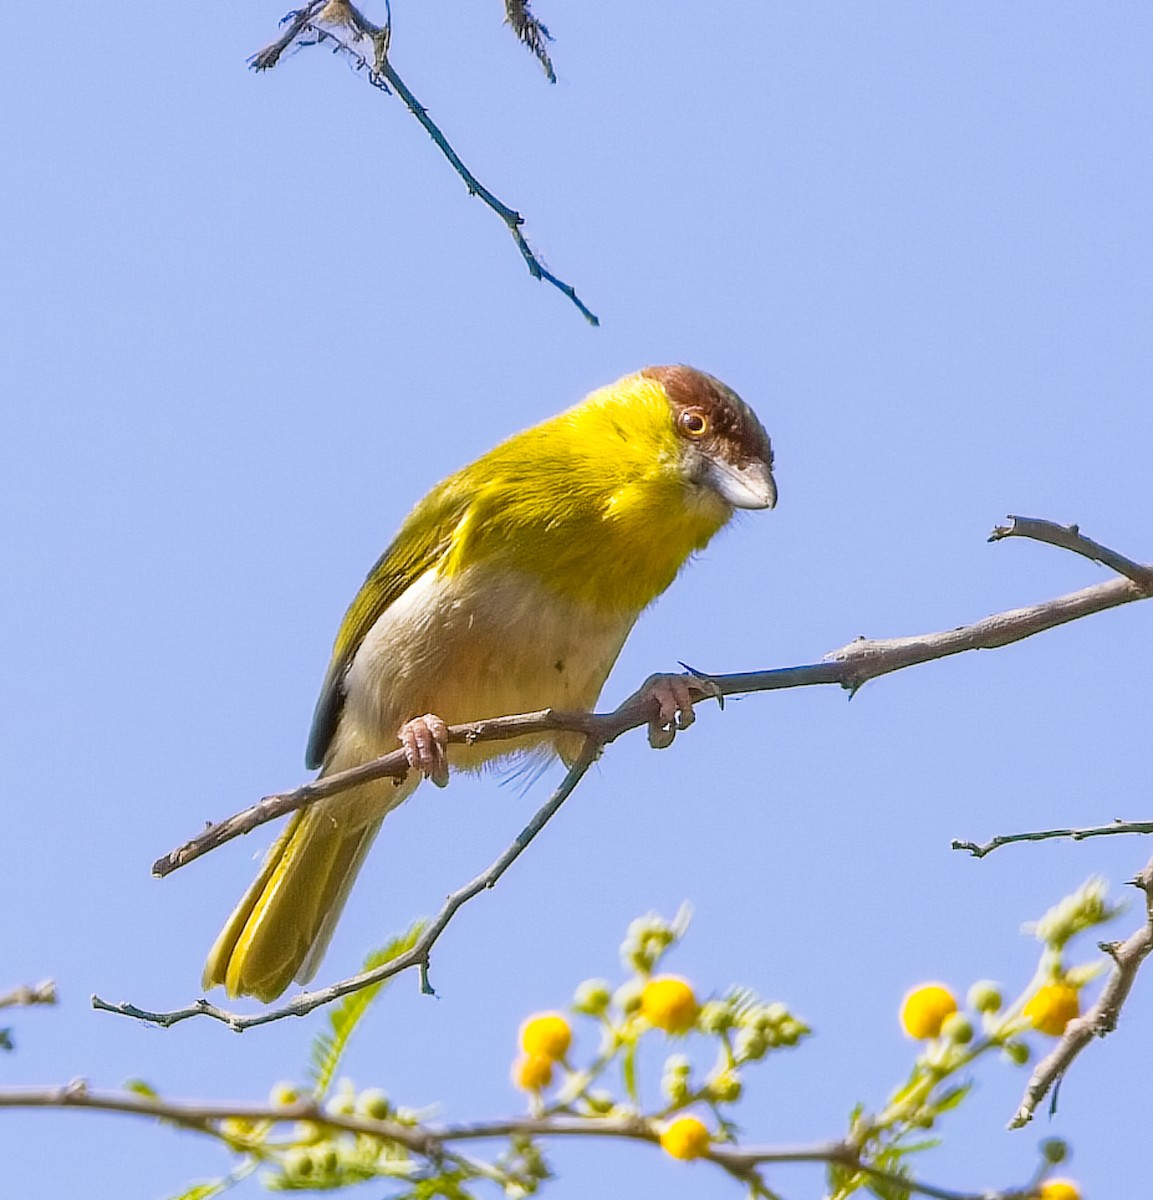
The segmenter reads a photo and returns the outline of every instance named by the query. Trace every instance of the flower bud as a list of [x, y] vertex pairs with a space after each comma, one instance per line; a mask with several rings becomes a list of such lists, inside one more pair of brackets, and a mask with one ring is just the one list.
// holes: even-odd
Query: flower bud
[[1030, 1048], [1026, 1043], [1015, 1040], [1009, 1040], [1002, 1046], [1002, 1052], [1009, 1061], [1017, 1065], [1024, 1065], [1030, 1060]]
[[755, 1030], [746, 1028], [738, 1031], [735, 1041], [735, 1053], [739, 1061], [755, 1061], [764, 1057], [770, 1047], [766, 1038]]
[[574, 1011], [591, 1016], [599, 1016], [605, 1012], [611, 1002], [611, 992], [607, 982], [600, 979], [590, 979], [581, 983], [574, 994], [572, 1005]]
[[297, 1180], [306, 1179], [313, 1175], [314, 1163], [312, 1154], [309, 1150], [297, 1147], [288, 1149], [284, 1157], [284, 1168], [286, 1175]]
[[361, 1115], [376, 1120], [385, 1120], [390, 1114], [390, 1106], [388, 1098], [385, 1092], [378, 1088], [364, 1090], [357, 1098], [355, 1105], [356, 1112]]
[[973, 1039], [974, 1031], [971, 1021], [963, 1013], [957, 1012], [947, 1017], [941, 1026], [941, 1035], [949, 1041], [957, 1045], [966, 1045]]
[[702, 1004], [698, 1017], [698, 1026], [704, 1034], [714, 1035], [722, 1033], [732, 1028], [735, 1022], [735, 1018], [730, 1005], [726, 1001], [710, 1000]]
[[995, 1013], [1000, 1010], [1004, 1002], [1002, 992], [994, 982], [985, 980], [975, 983], [969, 990], [967, 997], [967, 1003], [974, 1010], [981, 1013]]
[[633, 1014], [641, 1007], [643, 984], [637, 980], [631, 980], [619, 986], [614, 995], [613, 1000], [618, 1009], [626, 1016]]
[[743, 1089], [743, 1085], [737, 1072], [732, 1070], [725, 1070], [712, 1077], [708, 1082], [708, 1090], [713, 1099], [719, 1103], [733, 1103], [740, 1099]]

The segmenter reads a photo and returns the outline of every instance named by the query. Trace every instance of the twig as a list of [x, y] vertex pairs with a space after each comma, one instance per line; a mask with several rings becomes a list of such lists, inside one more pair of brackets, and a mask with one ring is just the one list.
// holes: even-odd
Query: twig
[[249, 61], [252, 68], [258, 71], [271, 69], [276, 66], [282, 54], [297, 38], [311, 20], [324, 6], [326, 0], [311, 0], [308, 4], [300, 9], [289, 12], [283, 20], [284, 30], [280, 37], [252, 56]]
[[1017, 843], [1067, 838], [1076, 841], [1084, 840], [1089, 838], [1117, 834], [1153, 834], [1153, 821], [1142, 821], [1134, 822], [1117, 819], [1110, 824], [1083, 828], [1068, 828], [999, 835], [984, 843], [955, 839], [951, 843], [951, 848], [960, 851], [968, 851], [975, 857], [980, 858], [1005, 845]]
[[[368, 38], [374, 47], [374, 61], [368, 72], [369, 81], [386, 92], [391, 88], [401, 99], [466, 185], [469, 194], [477, 197], [499, 217], [511, 234], [531, 276], [550, 284], [566, 296], [591, 325], [599, 326], [599, 319], [580, 298], [573, 287], [546, 268], [523, 234], [524, 216], [498, 198], [477, 179], [450, 144], [442, 131], [395, 70], [389, 58], [390, 22], [379, 28], [348, 0], [341, 0], [339, 7], [340, 18], [360, 37]], [[264, 70], [275, 66], [285, 49], [304, 34], [311, 34], [321, 42], [330, 41], [339, 49], [350, 55], [360, 70], [368, 65], [367, 60], [328, 28], [323, 28], [314, 22], [323, 5], [314, 0], [307, 7], [289, 14], [285, 33], [250, 59], [253, 69]], [[511, 8], [507, 9], [510, 23], [551, 75], [551, 63], [543, 46], [548, 37], [547, 29], [521, 3], [528, 23], [520, 26], [513, 20]]]
[[1148, 593], [1153, 592], [1153, 568], [1138, 563], [1082, 535], [1077, 525], [1062, 526], [1048, 520], [1009, 515], [1012, 526], [996, 526], [988, 540], [995, 541], [1011, 537], [1025, 537], [1069, 550], [1097, 562], [1130, 579]]
[[1116, 1028], [1121, 1009], [1128, 997], [1141, 964], [1153, 948], [1153, 858], [1131, 882], [1145, 893], [1146, 923], [1123, 942], [1101, 944], [1114, 963], [1112, 972], [1095, 1004], [1082, 1016], [1071, 1021], [1054, 1049], [1037, 1065], [1026, 1087], [1022, 1101], [1008, 1128], [1013, 1129], [1023, 1127], [1031, 1120], [1038, 1104], [1061, 1079], [1079, 1053], [1096, 1037], [1104, 1037]]
[[[701, 680], [700, 699], [745, 694], [795, 687], [836, 684], [854, 693], [868, 680], [911, 666], [971, 650], [997, 648], [1082, 617], [1146, 597], [1146, 593], [1129, 579], [1115, 579], [1030, 607], [996, 614], [960, 628], [905, 638], [878, 640], [859, 638], [814, 664], [752, 672], [717, 675], [692, 674]], [[154, 862], [152, 874], [163, 877], [231, 839], [306, 805], [364, 783], [387, 777], [403, 778], [409, 768], [405, 754], [400, 749], [349, 770], [329, 775], [294, 790], [265, 797], [255, 805], [205, 829], [201, 833]], [[457, 744], [508, 739], [528, 734], [567, 731], [594, 737], [602, 747], [652, 720], [656, 708], [652, 699], [641, 699], [644, 688], [611, 713], [595, 714], [549, 710], [493, 718], [449, 727], [448, 742]]]
[[0, 1008], [41, 1005], [53, 1005], [57, 1003], [58, 997], [55, 982], [50, 979], [33, 986], [27, 985], [15, 988], [8, 992], [0, 995]]
[[[134, 1094], [91, 1091], [83, 1079], [61, 1087], [0, 1089], [0, 1108], [66, 1108], [127, 1114], [162, 1120], [202, 1133], [217, 1134], [216, 1125], [231, 1120], [277, 1125], [304, 1121], [335, 1131], [366, 1135], [402, 1145], [416, 1155], [435, 1161], [444, 1155], [446, 1146], [454, 1142], [499, 1139], [515, 1136], [612, 1138], [657, 1144], [660, 1134], [654, 1121], [641, 1117], [585, 1117], [577, 1116], [523, 1117], [455, 1125], [416, 1125], [329, 1112], [310, 1099], [280, 1106], [224, 1104], [170, 1100]], [[702, 1157], [732, 1173], [746, 1175], [759, 1164], [828, 1163], [859, 1171], [877, 1180], [899, 1185], [903, 1191], [924, 1195], [935, 1200], [1023, 1200], [1034, 1192], [1026, 1189], [976, 1193], [948, 1190], [891, 1173], [861, 1160], [854, 1148], [844, 1141], [833, 1141], [795, 1146], [749, 1146], [712, 1145]]]
[[301, 1016], [344, 995], [392, 977], [415, 966], [420, 969], [422, 991], [431, 991], [428, 981], [429, 957], [432, 948], [459, 908], [481, 892], [493, 886], [555, 814], [599, 755], [601, 747], [597, 739], [589, 737], [559, 786], [509, 847], [484, 871], [470, 882], [447, 897], [439, 912], [408, 951], [375, 969], [316, 990], [299, 994], [281, 1007], [250, 1015], [232, 1013], [201, 999], [184, 1008], [167, 1012], [148, 1012], [128, 1003], [112, 1004], [93, 994], [92, 1007], [167, 1027], [194, 1016], [207, 1016], [225, 1023], [236, 1032], [292, 1016]]

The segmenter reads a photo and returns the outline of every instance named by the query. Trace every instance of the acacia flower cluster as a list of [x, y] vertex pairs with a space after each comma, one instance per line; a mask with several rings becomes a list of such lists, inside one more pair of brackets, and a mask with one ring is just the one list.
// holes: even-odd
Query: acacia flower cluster
[[[925, 1135], [970, 1092], [969, 1068], [995, 1051], [1012, 1065], [1027, 1062], [1035, 1039], [1059, 1037], [1081, 1010], [1081, 993], [1103, 965], [1067, 961], [1071, 939], [1116, 915], [1100, 880], [1092, 879], [1029, 928], [1043, 944], [1034, 978], [1010, 1001], [995, 982], [978, 981], [960, 998], [946, 982], [927, 982], [908, 991], [899, 1007], [900, 1026], [918, 1047], [910, 1075], [879, 1110], [853, 1109], [845, 1136], [793, 1155], [739, 1141], [733, 1115], [753, 1065], [804, 1040], [811, 1031], [786, 1006], [737, 987], [716, 995], [664, 969], [664, 959], [687, 932], [688, 911], [669, 921], [653, 914], [631, 923], [621, 949], [623, 980], [587, 979], [578, 986], [567, 1010], [533, 1013], [520, 1027], [511, 1081], [528, 1097], [529, 1116], [457, 1126], [430, 1123], [430, 1113], [395, 1105], [379, 1087], [360, 1089], [335, 1075], [352, 1031], [367, 1012], [380, 986], [350, 994], [328, 1012], [328, 1027], [314, 1039], [310, 1088], [278, 1083], [266, 1109], [254, 1115], [189, 1119], [189, 1125], [224, 1142], [238, 1160], [229, 1176], [191, 1188], [179, 1200], [206, 1200], [259, 1169], [269, 1190], [330, 1191], [375, 1179], [393, 1181], [392, 1200], [472, 1200], [476, 1185], [494, 1185], [509, 1200], [534, 1196], [552, 1176], [542, 1146], [551, 1133], [617, 1136], [658, 1146], [674, 1160], [709, 1160], [745, 1185], [750, 1200], [774, 1200], [763, 1173], [771, 1162], [824, 1161], [827, 1174], [826, 1200], [842, 1200], [861, 1191], [883, 1200], [905, 1200], [914, 1193], [962, 1195], [922, 1185], [911, 1175], [911, 1158], [936, 1143]], [[1036, 1171], [1024, 1187], [981, 1195], [1082, 1200], [1077, 1182], [1053, 1172], [1069, 1156], [1066, 1143], [1052, 1137], [1042, 1142]], [[421, 934], [419, 925], [370, 960], [379, 964], [405, 952]], [[504, 1150], [480, 1156], [462, 1153], [457, 1146], [500, 1139]], [[642, 1044], [646, 1064], [663, 1057], [659, 1080], [640, 1066]]]
[[[1001, 986], [984, 980], [969, 987], [963, 1009], [950, 986], [939, 982], [922, 983], [905, 994], [898, 1016], [905, 1035], [923, 1044], [907, 1081], [892, 1096], [882, 1112], [868, 1116], [861, 1107], [852, 1114], [850, 1140], [869, 1161], [900, 1174], [908, 1155], [933, 1143], [925, 1142], [925, 1133], [965, 1098], [971, 1086], [964, 1073], [979, 1058], [997, 1050], [1010, 1064], [1025, 1065], [1033, 1054], [1029, 1038], [1036, 1034], [1056, 1039], [1081, 1012], [1080, 992], [1103, 968], [1102, 961], [1073, 965], [1066, 961], [1067, 946], [1076, 935], [1112, 919], [1120, 909], [1108, 902], [1104, 881], [1094, 877], [1026, 929], [1043, 942], [1042, 956], [1033, 978], [1014, 1000], [1007, 1004]], [[1042, 1200], [1080, 1200], [1077, 1185], [1069, 1179], [1047, 1178], [1047, 1172], [1066, 1157], [1065, 1144], [1052, 1138], [1042, 1145], [1042, 1165], [1034, 1186]], [[866, 1173], [835, 1167], [832, 1200], [840, 1200], [870, 1183]]]
[[[664, 957], [683, 936], [689, 920], [686, 909], [670, 922], [654, 914], [631, 922], [620, 951], [628, 976], [614, 988], [606, 979], [588, 979], [577, 987], [570, 1008], [571, 1014], [594, 1028], [598, 1047], [582, 1065], [567, 1058], [574, 1041], [572, 1026], [560, 1012], [531, 1015], [520, 1029], [520, 1053], [511, 1070], [514, 1083], [529, 1094], [532, 1111], [537, 1117], [570, 1116], [634, 1120], [649, 1129], [669, 1155], [682, 1160], [705, 1156], [711, 1144], [732, 1141], [734, 1128], [724, 1109], [743, 1096], [742, 1069], [778, 1048], [795, 1046], [810, 1030], [781, 1003], [766, 1003], [748, 989], [734, 989], [722, 996], [700, 1000], [691, 982], [681, 976], [657, 971]], [[697, 1071], [686, 1052], [667, 1053], [660, 1082], [661, 1102], [643, 1104], [637, 1054], [642, 1041], [695, 1040], [697, 1050], [711, 1045], [715, 1062], [710, 1071]]]

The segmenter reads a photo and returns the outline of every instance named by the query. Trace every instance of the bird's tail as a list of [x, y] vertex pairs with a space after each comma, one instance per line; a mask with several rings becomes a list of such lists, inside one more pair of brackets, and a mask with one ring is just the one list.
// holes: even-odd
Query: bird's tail
[[[266, 856], [260, 872], [228, 920], [209, 953], [202, 980], [206, 989], [222, 983], [229, 996], [251, 995], [266, 1003], [276, 999], [294, 979], [305, 983], [315, 973], [353, 883], [385, 815], [413, 788], [385, 781], [346, 792], [298, 811]], [[382, 803], [382, 787], [390, 793]]]

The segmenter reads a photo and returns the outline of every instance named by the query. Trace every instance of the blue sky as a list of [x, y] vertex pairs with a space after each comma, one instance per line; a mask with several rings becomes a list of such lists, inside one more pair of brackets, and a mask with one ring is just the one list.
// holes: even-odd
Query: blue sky
[[[684, 360], [720, 375], [756, 407], [777, 444], [780, 508], [736, 522], [641, 621], [606, 689], [609, 704], [680, 659], [714, 672], [809, 662], [852, 638], [942, 629], [1105, 578], [1095, 566], [1048, 547], [983, 540], [1008, 511], [1070, 521], [1135, 558], [1153, 559], [1149, 490], [1153, 293], [1153, 11], [1142, 2], [843, 2], [537, 5], [555, 34], [556, 87], [500, 24], [500, 6], [394, 3], [393, 62], [484, 183], [525, 214], [533, 243], [603, 319], [594, 331], [559, 294], [529, 279], [504, 228], [466, 192], [404, 109], [316, 49], [256, 78], [244, 59], [273, 35], [281, 9], [264, 3], [227, 12], [127, 3], [101, 18], [67, 1], [4, 40], [0, 412], [0, 703], [7, 800], [0, 854], [1, 986], [55, 976], [63, 1006], [13, 1015], [19, 1051], [0, 1062], [7, 1083], [147, 1080], [168, 1095], [255, 1099], [303, 1062], [315, 1019], [236, 1035], [196, 1021], [164, 1032], [89, 1010], [89, 993], [165, 1008], [196, 997], [203, 955], [269, 839], [258, 833], [159, 883], [148, 865], [203, 824], [300, 780], [307, 723], [342, 610], [408, 508], [431, 484], [508, 434], [643, 364]], [[750, 1079], [743, 1125], [759, 1143], [835, 1136], [855, 1100], [879, 1105], [912, 1061], [894, 1018], [901, 993], [918, 979], [1026, 981], [1035, 952], [1018, 927], [1096, 872], [1121, 891], [1149, 852], [1131, 839], [1011, 848], [978, 863], [949, 851], [949, 838], [1144, 816], [1152, 608], [1134, 604], [1008, 649], [929, 665], [869, 685], [850, 703], [829, 688], [750, 698], [710, 712], [665, 754], [623, 739], [500, 886], [465, 910], [437, 948], [432, 1001], [402, 979], [360, 1034], [347, 1073], [454, 1120], [518, 1110], [506, 1074], [518, 1023], [529, 1010], [563, 1005], [581, 978], [610, 973], [629, 918], [693, 901], [695, 929], [675, 964], [705, 991], [742, 981], [804, 1014], [820, 1036]], [[1153, 1007], [1143, 979], [1114, 1035], [1076, 1063], [1055, 1118], [1006, 1134], [1025, 1074], [992, 1064], [921, 1174], [959, 1189], [1010, 1185], [1028, 1175], [1039, 1136], [1070, 1136], [1087, 1198], [1138, 1194], [1149, 1178], [1142, 1136]], [[468, 778], [391, 816], [337, 934], [322, 977], [333, 979], [491, 860], [547, 794]], [[65, 1114], [4, 1115], [6, 1195], [159, 1198], [226, 1163], [210, 1143], [123, 1119]], [[652, 1189], [669, 1198], [735, 1195], [730, 1180], [635, 1148], [557, 1147], [554, 1200]], [[771, 1178], [787, 1195], [815, 1195], [819, 1182], [798, 1168]]]

